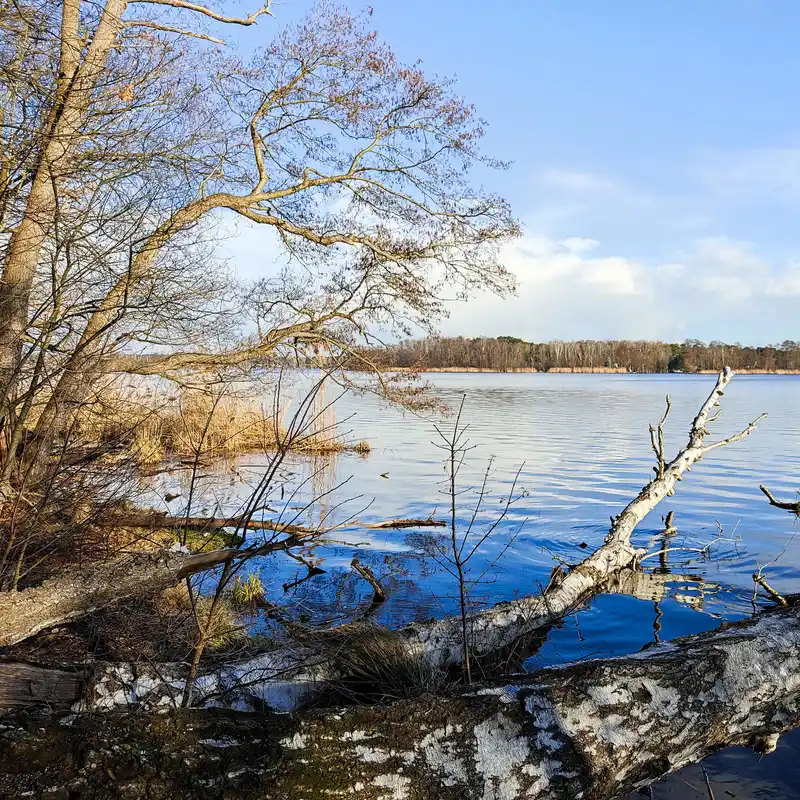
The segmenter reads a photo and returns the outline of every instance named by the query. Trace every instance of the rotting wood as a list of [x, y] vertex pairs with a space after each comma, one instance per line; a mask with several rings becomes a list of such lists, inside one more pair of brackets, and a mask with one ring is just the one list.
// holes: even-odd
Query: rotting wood
[[70, 670], [49, 668], [23, 662], [0, 662], [0, 710], [45, 708], [55, 710], [63, 710], [71, 707], [81, 700], [89, 674], [89, 669], [78, 667]]

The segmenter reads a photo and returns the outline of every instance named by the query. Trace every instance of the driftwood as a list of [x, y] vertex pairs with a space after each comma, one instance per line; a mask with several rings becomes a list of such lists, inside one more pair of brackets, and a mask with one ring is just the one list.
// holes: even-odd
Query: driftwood
[[0, 734], [0, 794], [49, 791], [77, 797], [216, 797], [228, 794], [282, 800], [302, 797], [311, 800], [339, 796], [378, 800], [421, 800], [434, 797], [467, 800], [603, 800], [646, 785], [657, 778], [729, 745], [750, 745], [765, 753], [774, 749], [779, 733], [800, 723], [800, 607], [795, 605], [759, 614], [750, 620], [656, 646], [631, 656], [585, 662], [506, 678], [501, 682], [434, 697], [425, 695], [384, 706], [301, 712], [293, 715], [235, 714], [221, 711], [83, 715], [16, 724], [14, 718], [4, 718]]
[[778, 501], [772, 494], [766, 486], [760, 485], [760, 489], [765, 495], [772, 506], [800, 515], [800, 501], [790, 502]]
[[381, 585], [370, 568], [360, 562], [358, 558], [354, 557], [351, 562], [351, 566], [370, 586], [373, 590], [373, 605], [382, 604], [386, 599], [386, 595]]
[[106, 527], [124, 528], [128, 527], [153, 529], [164, 528], [184, 528], [209, 532], [229, 528], [251, 530], [265, 530], [310, 536], [319, 535], [343, 528], [386, 529], [395, 529], [425, 527], [445, 527], [446, 521], [431, 518], [421, 519], [394, 519], [373, 523], [367, 523], [356, 520], [352, 520], [342, 525], [326, 528], [312, 528], [276, 520], [252, 518], [248, 516], [237, 516], [228, 518], [178, 515], [149, 511], [142, 511], [123, 514], [113, 514], [93, 522]]

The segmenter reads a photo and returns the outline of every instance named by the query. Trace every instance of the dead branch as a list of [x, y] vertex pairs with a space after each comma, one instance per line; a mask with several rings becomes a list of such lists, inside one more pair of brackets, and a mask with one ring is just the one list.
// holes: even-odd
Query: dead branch
[[312, 535], [320, 535], [344, 528], [387, 529], [418, 527], [444, 527], [446, 523], [442, 520], [428, 519], [395, 519], [374, 523], [365, 523], [358, 520], [349, 521], [343, 524], [324, 528], [311, 528], [275, 520], [253, 519], [247, 516], [223, 517], [211, 517], [172, 515], [166, 513], [145, 511], [109, 516], [98, 520], [97, 524], [107, 527], [128, 527], [156, 529], [161, 528], [186, 528], [204, 531], [215, 531], [227, 528], [255, 530], [268, 530], [295, 534]]
[[[720, 405], [720, 398], [735, 373], [727, 366], [718, 376], [715, 386], [692, 422], [687, 445], [664, 468], [660, 476], [656, 475], [612, 522], [611, 528], [602, 546], [580, 564], [565, 575], [557, 587], [544, 596], [530, 596], [506, 603], [475, 615], [470, 619], [472, 648], [479, 655], [501, 650], [513, 644], [515, 640], [570, 613], [590, 596], [600, 591], [616, 573], [625, 568], [635, 566], [647, 552], [631, 545], [631, 537], [637, 525], [666, 497], [674, 493], [675, 486], [685, 473], [706, 454], [716, 448], [743, 439], [754, 430], [761, 416], [739, 433], [719, 442], [706, 444], [712, 411]], [[430, 625], [412, 625], [402, 631], [411, 646], [420, 647], [441, 666], [459, 664], [462, 657], [457, 619], [447, 619]]]
[[771, 586], [759, 572], [757, 572], [752, 575], [754, 583], [762, 587], [772, 600], [783, 606], [787, 606], [787, 600]]
[[270, 8], [271, 2], [267, 3], [256, 11], [244, 17], [235, 17], [227, 16], [201, 5], [180, 0], [132, 0], [133, 3], [167, 6], [196, 13], [222, 23], [249, 26], [255, 24], [261, 15], [272, 15]]
[[303, 546], [308, 541], [304, 535], [292, 535], [248, 549], [225, 548], [197, 554], [188, 554], [177, 549], [163, 550], [152, 553], [133, 553], [84, 569], [67, 570], [38, 586], [20, 591], [0, 592], [0, 647], [8, 647], [51, 627], [70, 622], [127, 598], [152, 596], [190, 576], [229, 563]]
[[400, 529], [414, 527], [446, 527], [446, 521], [429, 518], [425, 519], [414, 519], [398, 518], [376, 523], [363, 523], [357, 520], [347, 525], [362, 527], [368, 529]]
[[771, 505], [791, 512], [800, 515], [800, 502], [788, 502], [778, 501], [764, 485], [760, 485], [760, 489], [765, 495]]
[[373, 590], [373, 603], [381, 603], [385, 601], [386, 595], [380, 583], [379, 583], [371, 569], [367, 566], [362, 564], [356, 556], [351, 562], [351, 567], [363, 578], [367, 581]]

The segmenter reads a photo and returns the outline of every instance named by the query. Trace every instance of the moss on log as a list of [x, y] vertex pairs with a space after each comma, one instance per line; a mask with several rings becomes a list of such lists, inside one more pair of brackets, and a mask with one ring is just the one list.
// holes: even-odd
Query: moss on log
[[58, 718], [5, 718], [0, 738], [0, 792], [10, 796], [112, 798], [245, 798], [321, 800], [339, 796], [378, 800], [603, 800], [639, 787], [726, 746], [750, 744], [769, 751], [780, 733], [800, 723], [800, 609], [797, 605], [762, 614], [751, 620], [657, 646], [631, 656], [586, 662], [512, 677], [460, 693], [419, 697], [390, 704], [284, 715], [202, 711], [175, 711], [160, 715], [136, 713], [81, 714]]

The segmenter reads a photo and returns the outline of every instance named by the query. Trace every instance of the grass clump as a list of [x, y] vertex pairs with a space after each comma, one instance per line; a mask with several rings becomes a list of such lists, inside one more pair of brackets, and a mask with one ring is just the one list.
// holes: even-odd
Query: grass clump
[[233, 587], [231, 591], [231, 596], [234, 606], [239, 607], [246, 607], [260, 604], [264, 602], [265, 594], [265, 589], [258, 574], [254, 573], [250, 573], [244, 581], [237, 576]]
[[366, 440], [351, 445], [336, 437], [334, 425], [291, 439], [284, 425], [289, 408], [282, 410], [277, 417], [266, 409], [259, 398], [240, 394], [217, 395], [201, 389], [183, 387], [175, 393], [167, 394], [151, 389], [132, 388], [107, 391], [93, 403], [87, 405], [79, 421], [80, 431], [84, 438], [100, 442], [123, 441], [140, 464], [155, 464], [170, 458], [191, 458], [199, 455], [204, 459], [233, 458], [244, 454], [276, 450], [280, 446], [287, 446], [290, 451], [312, 455], [333, 455], [347, 450], [366, 456], [372, 448]]
[[418, 696], [427, 693], [434, 693], [442, 688], [447, 676], [427, 659], [424, 654], [411, 649], [406, 641], [395, 631], [371, 623], [356, 622], [322, 633], [321, 640], [331, 657], [333, 678], [321, 696], [312, 700], [312, 704], [333, 705], [340, 703], [378, 703]]

